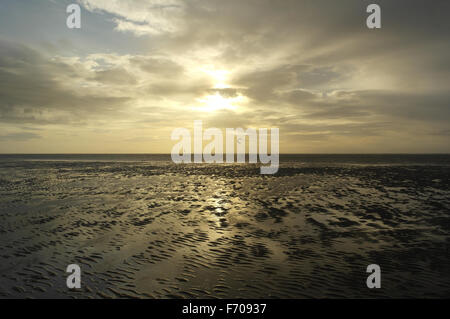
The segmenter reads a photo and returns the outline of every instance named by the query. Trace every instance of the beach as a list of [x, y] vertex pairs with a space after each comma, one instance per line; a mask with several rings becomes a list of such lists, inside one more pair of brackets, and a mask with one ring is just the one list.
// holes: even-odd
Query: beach
[[[281, 167], [276, 175], [262, 176], [256, 164], [174, 164], [165, 156], [122, 155], [112, 156], [0, 156], [0, 297], [5, 298], [394, 298], [447, 298], [450, 294], [450, 155], [410, 156], [287, 156], [281, 159]], [[81, 267], [81, 289], [68, 289], [66, 267], [75, 263]], [[366, 267], [377, 263], [381, 269], [381, 289], [368, 289]]]

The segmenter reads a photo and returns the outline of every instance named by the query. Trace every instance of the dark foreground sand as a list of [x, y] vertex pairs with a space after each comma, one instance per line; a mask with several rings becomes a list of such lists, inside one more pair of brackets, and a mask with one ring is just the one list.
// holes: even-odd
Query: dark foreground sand
[[[98, 162], [4, 161], [0, 165], [0, 298], [88, 297], [99, 298], [212, 298], [407, 297], [450, 297], [450, 185], [450, 167], [445, 165], [307, 165], [299, 163], [286, 163], [277, 176], [261, 176], [257, 167], [249, 165], [176, 165], [166, 162], [145, 163]], [[82, 267], [82, 289], [78, 291], [67, 290], [65, 268], [74, 262]], [[380, 264], [382, 271], [382, 289], [370, 290], [366, 287], [366, 266], [373, 263]]]

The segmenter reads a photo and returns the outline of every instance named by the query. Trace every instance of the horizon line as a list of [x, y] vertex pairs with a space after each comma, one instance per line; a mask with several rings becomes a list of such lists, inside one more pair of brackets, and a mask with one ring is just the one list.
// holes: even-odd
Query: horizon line
[[[368, 153], [279, 153], [279, 155], [450, 155], [450, 152], [442, 153], [432, 152], [428, 152], [418, 153], [420, 152], [410, 153], [405, 152], [399, 153], [394, 153], [386, 152], [372, 153], [366, 152]], [[0, 153], [0, 156], [17, 155], [167, 155], [171, 156], [171, 153]], [[248, 155], [254, 153], [234, 153], [234, 155], [238, 155], [243, 154]], [[196, 155], [196, 153], [192, 153], [191, 155]], [[223, 155], [227, 155], [227, 153], [223, 153]], [[259, 155], [257, 153], [253, 155]]]

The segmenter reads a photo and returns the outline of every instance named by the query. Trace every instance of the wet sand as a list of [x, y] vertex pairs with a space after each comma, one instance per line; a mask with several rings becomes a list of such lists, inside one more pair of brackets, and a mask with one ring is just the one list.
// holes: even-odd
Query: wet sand
[[[177, 165], [166, 162], [4, 161], [0, 163], [0, 298], [339, 298], [408, 298], [412, 297], [445, 298], [450, 297], [450, 165], [365, 165], [284, 163], [276, 176], [260, 176], [258, 167], [253, 165]], [[76, 291], [66, 288], [66, 266], [75, 263], [82, 268], [82, 288]], [[366, 286], [366, 267], [370, 264], [380, 264], [382, 273], [382, 288], [369, 290]]]

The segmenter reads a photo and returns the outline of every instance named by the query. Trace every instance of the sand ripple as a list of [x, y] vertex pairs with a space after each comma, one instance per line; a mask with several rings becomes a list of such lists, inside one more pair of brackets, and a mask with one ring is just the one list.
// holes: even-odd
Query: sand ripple
[[[0, 212], [2, 219], [0, 226], [0, 297], [139, 298], [282, 298], [345, 297], [448, 297], [450, 293], [450, 259], [449, 248], [450, 216], [450, 170], [449, 166], [315, 165], [285, 164], [277, 176], [260, 176], [257, 165], [174, 165], [170, 163], [44, 162], [23, 162], [0, 162]], [[73, 262], [82, 266], [82, 290], [70, 292], [65, 286], [65, 267]], [[381, 265], [383, 290], [367, 290], [365, 283], [367, 265], [373, 263]]]

